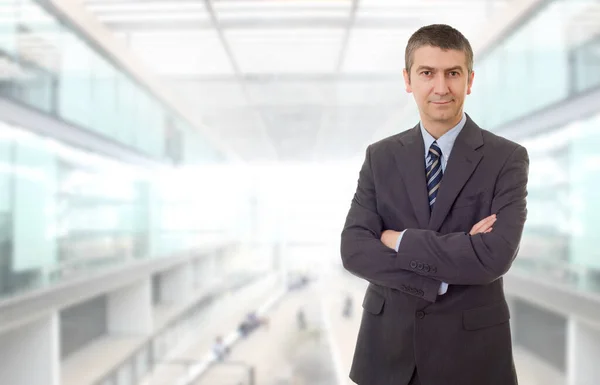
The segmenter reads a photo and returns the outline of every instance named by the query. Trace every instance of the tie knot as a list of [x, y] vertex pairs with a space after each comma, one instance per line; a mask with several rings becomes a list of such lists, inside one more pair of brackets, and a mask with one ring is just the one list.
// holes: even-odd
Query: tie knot
[[434, 141], [431, 145], [429, 149], [429, 154], [435, 158], [440, 158], [442, 153], [436, 141]]

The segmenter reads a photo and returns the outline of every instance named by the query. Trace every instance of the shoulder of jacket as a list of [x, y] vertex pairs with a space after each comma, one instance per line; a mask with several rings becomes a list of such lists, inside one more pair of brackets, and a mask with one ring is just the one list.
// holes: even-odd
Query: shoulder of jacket
[[370, 144], [369, 147], [371, 155], [379, 153], [386, 150], [391, 146], [397, 146], [403, 137], [409, 134], [414, 128], [410, 128], [397, 134], [392, 135]]
[[523, 146], [518, 143], [496, 134], [484, 129], [481, 129], [484, 142], [485, 145], [490, 145], [495, 149], [493, 150], [506, 155], [511, 155], [515, 150], [520, 149], [527, 151]]

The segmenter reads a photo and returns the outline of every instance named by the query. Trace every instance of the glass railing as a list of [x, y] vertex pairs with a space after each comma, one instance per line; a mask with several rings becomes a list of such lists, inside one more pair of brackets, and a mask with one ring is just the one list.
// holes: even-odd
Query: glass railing
[[600, 187], [600, 160], [597, 149], [600, 144], [600, 114], [572, 122], [563, 127], [557, 127], [520, 142], [528, 149], [530, 160], [528, 191], [528, 216], [518, 258], [515, 260], [514, 269], [520, 273], [570, 287], [572, 289], [600, 294], [600, 253], [596, 224], [600, 215], [600, 205], [597, 198]]
[[[224, 209], [210, 211], [199, 205], [220, 193], [216, 184], [209, 178], [202, 179], [202, 184], [192, 184], [186, 177], [172, 178], [178, 168], [167, 166], [151, 169], [128, 164], [90, 153], [0, 122], [0, 298], [44, 287], [76, 277], [141, 259], [164, 257], [195, 249], [225, 242], [228, 236], [227, 224], [217, 216], [229, 211]], [[166, 188], [163, 178], [167, 178], [169, 182]]]
[[540, 8], [506, 36], [475, 58], [475, 77], [472, 96], [468, 97], [466, 109], [478, 124], [488, 129], [494, 129], [590, 90], [600, 87], [600, 21], [600, 7], [597, 2], [584, 0], [552, 0], [545, 2]]
[[600, 299], [600, 269], [591, 268], [584, 265], [578, 265], [565, 261], [555, 261], [546, 259], [542, 254], [535, 257], [528, 257], [524, 255], [520, 255], [515, 261], [511, 270], [517, 274], [535, 279], [543, 280], [554, 285], [565, 287], [577, 292], [589, 294], [596, 294]]
[[19, 102], [49, 114], [69, 123], [103, 136], [155, 158], [183, 162], [187, 155], [198, 159], [200, 153], [207, 154], [202, 158], [216, 161], [221, 160], [221, 154], [209, 145], [204, 137], [187, 122], [120, 67], [115, 61], [107, 59], [107, 55], [75, 29], [67, 20], [59, 19], [46, 2], [33, 0], [1, 0], [0, 5], [0, 96]]

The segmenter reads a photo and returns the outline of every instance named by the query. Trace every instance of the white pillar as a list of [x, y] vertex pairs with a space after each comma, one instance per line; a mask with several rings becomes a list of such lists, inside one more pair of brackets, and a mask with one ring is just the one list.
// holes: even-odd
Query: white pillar
[[112, 292], [108, 296], [108, 332], [111, 334], [126, 334], [143, 335], [151, 333], [153, 329], [153, 319], [152, 296], [151, 281], [149, 277], [139, 282]]
[[567, 336], [568, 340], [567, 355], [567, 385], [597, 385], [600, 378], [600, 340], [600, 326], [593, 326], [575, 318], [571, 317], [568, 322], [568, 332]]
[[0, 383], [14, 385], [60, 385], [59, 329], [57, 312], [54, 312], [42, 318], [19, 328], [11, 330], [0, 336]]
[[193, 268], [191, 262], [187, 262], [182, 265], [161, 274], [160, 297], [160, 301], [163, 303], [180, 303], [189, 300], [193, 292]]

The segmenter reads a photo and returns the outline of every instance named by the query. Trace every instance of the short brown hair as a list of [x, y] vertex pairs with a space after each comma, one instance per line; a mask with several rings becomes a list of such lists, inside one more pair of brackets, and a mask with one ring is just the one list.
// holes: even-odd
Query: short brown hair
[[414, 61], [414, 52], [419, 48], [426, 46], [431, 46], [440, 48], [444, 50], [449, 50], [449, 49], [462, 51], [465, 52], [467, 69], [469, 74], [473, 71], [473, 52], [470, 43], [462, 33], [449, 25], [441, 24], [432, 24], [421, 28], [414, 33], [410, 38], [407, 44], [405, 52], [405, 67], [410, 77], [410, 71]]

